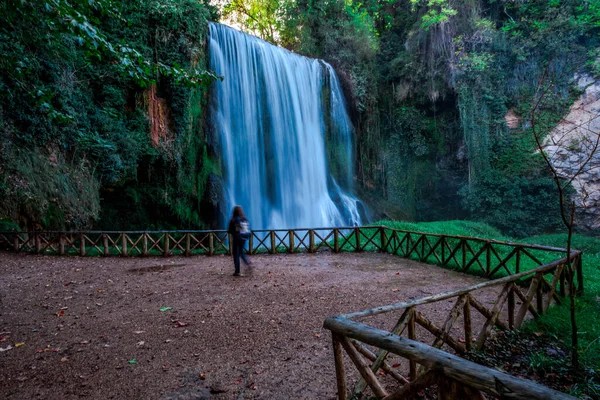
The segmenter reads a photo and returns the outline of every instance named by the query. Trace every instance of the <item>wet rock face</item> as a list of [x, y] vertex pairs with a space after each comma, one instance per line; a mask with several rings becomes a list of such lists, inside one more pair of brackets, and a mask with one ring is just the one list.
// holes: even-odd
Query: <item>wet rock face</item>
[[583, 228], [595, 230], [600, 229], [600, 82], [586, 75], [578, 76], [578, 84], [583, 93], [580, 97], [571, 107], [569, 112], [550, 134], [545, 143], [545, 149], [553, 165], [561, 176], [566, 179], [572, 179], [574, 188], [576, 192], [573, 199], [577, 207], [577, 225]]

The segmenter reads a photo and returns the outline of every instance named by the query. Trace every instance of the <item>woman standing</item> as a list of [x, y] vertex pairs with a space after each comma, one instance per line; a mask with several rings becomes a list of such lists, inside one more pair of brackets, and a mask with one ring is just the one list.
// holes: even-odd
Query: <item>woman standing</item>
[[245, 216], [241, 206], [238, 205], [233, 208], [232, 216], [229, 222], [228, 231], [232, 238], [232, 251], [234, 262], [235, 271], [233, 275], [236, 276], [242, 276], [240, 273], [240, 257], [248, 267], [252, 264], [244, 252], [245, 241], [250, 237], [249, 223]]

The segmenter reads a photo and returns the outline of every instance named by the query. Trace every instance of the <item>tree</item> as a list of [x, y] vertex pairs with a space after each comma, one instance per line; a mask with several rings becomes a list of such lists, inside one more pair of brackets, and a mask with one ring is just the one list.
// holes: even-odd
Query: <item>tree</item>
[[242, 26], [250, 32], [272, 43], [279, 43], [279, 33], [281, 28], [280, 7], [281, 5], [279, 0], [231, 0], [224, 5], [222, 11], [223, 16], [232, 20]]
[[[544, 74], [540, 83], [529, 115], [532, 131], [536, 145], [547, 166], [556, 187], [561, 220], [567, 232], [567, 271], [570, 305], [572, 364], [574, 368], [579, 368], [577, 323], [575, 306], [576, 300], [575, 275], [576, 271], [571, 259], [572, 251], [572, 238], [577, 222], [576, 216], [593, 204], [600, 207], [600, 188], [592, 185], [585, 178], [595, 171], [600, 170], [600, 113], [592, 111], [595, 107], [582, 107], [586, 95], [593, 98], [595, 103], [600, 103], [600, 84], [596, 83], [587, 85], [584, 95], [579, 101], [579, 108], [573, 106], [570, 113], [544, 138], [544, 124], [538, 119], [554, 87], [553, 81], [546, 82]], [[570, 187], [575, 189], [576, 193], [571, 195]], [[586, 81], [586, 77], [582, 77], [580, 81]]]

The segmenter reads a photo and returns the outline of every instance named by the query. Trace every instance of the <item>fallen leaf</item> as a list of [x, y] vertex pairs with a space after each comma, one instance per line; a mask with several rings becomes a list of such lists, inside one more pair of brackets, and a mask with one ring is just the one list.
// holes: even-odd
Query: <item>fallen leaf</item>
[[172, 307], [164, 306], [159, 309], [162, 313], [163, 312], [169, 311], [173, 309]]
[[67, 362], [68, 360], [68, 358], [66, 357], [62, 357], [60, 361], [63, 362]]
[[49, 347], [38, 349], [36, 351], [36, 353], [55, 352], [59, 352], [61, 350], [58, 348], [52, 348], [48, 346]]
[[210, 393], [213, 394], [218, 394], [225, 393], [229, 390], [228, 389], [221, 386], [216, 386], [216, 385], [210, 387]]
[[19, 342], [15, 343], [15, 348], [17, 348], [25, 345], [25, 342]]
[[199, 379], [201, 380], [205, 380], [206, 378], [206, 376], [204, 372], [201, 372], [199, 375]]
[[58, 311], [55, 315], [59, 317], [63, 317], [65, 313], [66, 312], [62, 309]]
[[12, 349], [13, 347], [10, 345], [9, 345], [5, 348], [0, 347], [0, 352], [4, 352]]
[[138, 363], [136, 359], [135, 358], [133, 359], [128, 360], [128, 364], [134, 365]]

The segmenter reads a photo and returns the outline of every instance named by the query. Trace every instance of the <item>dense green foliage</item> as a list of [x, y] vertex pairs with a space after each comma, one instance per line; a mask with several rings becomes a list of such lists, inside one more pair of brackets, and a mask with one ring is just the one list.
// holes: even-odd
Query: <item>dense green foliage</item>
[[[0, 219], [16, 221], [23, 227], [58, 229], [89, 226], [103, 216], [96, 226], [112, 228], [144, 228], [172, 223], [200, 225], [202, 221], [198, 212], [209, 169], [206, 152], [203, 160], [202, 109], [204, 86], [212, 80], [206, 69], [204, 43], [210, 11], [208, 7], [193, 0], [115, 2], [104, 0], [72, 3], [66, 0], [54, 0], [46, 2], [20, 1], [3, 2], [0, 8], [0, 89], [3, 95], [0, 101], [0, 207]], [[148, 114], [151, 86], [166, 105], [166, 120], [160, 122], [168, 125], [168, 134], [153, 146], [151, 142]]]
[[[542, 87], [547, 95], [536, 114], [536, 131], [546, 133], [563, 115], [577, 94], [571, 87], [574, 73], [599, 71], [600, 8], [595, 0], [509, 2], [492, 0], [453, 2], [445, 0], [262, 0], [221, 2], [221, 17], [205, 1], [187, 0], [117, 2], [110, 0], [92, 0], [82, 3], [60, 0], [37, 2], [21, 0], [2, 3], [0, 31], [0, 87], [6, 95], [0, 100], [0, 194], [5, 200], [0, 206], [0, 221], [30, 227], [62, 228], [94, 225], [107, 228], [198, 227], [214, 222], [220, 194], [219, 161], [204, 130], [206, 90], [199, 82], [207, 83], [205, 38], [208, 19], [226, 18], [271, 41], [295, 51], [331, 62], [341, 77], [356, 130], [356, 188], [377, 215], [422, 220], [471, 217], [481, 219], [516, 237], [553, 231], [559, 226], [556, 192], [534, 144], [529, 113]], [[509, 128], [504, 118], [509, 110], [517, 122]]]

